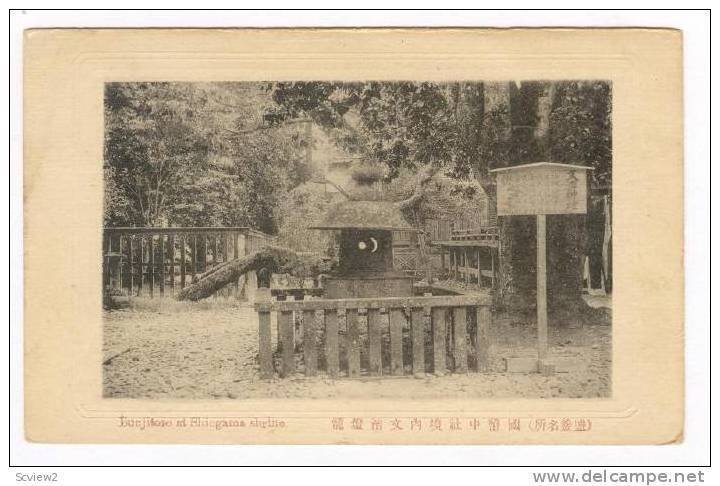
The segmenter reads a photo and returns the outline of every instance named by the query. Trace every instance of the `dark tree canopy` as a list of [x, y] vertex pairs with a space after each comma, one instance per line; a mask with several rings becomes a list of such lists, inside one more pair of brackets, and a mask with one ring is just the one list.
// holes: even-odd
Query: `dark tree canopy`
[[[603, 81], [493, 83], [473, 82], [439, 83], [428, 82], [304, 83], [277, 83], [272, 87], [276, 121], [307, 116], [321, 125], [347, 150], [361, 155], [365, 162], [354, 169], [353, 178], [362, 185], [370, 185], [383, 177], [386, 183], [399, 177], [405, 168], [413, 172], [429, 166], [440, 167], [445, 175], [458, 181], [477, 180], [491, 198], [495, 193], [489, 169], [542, 161], [588, 165], [595, 169], [591, 174], [593, 186], [611, 194], [612, 116], [611, 84]], [[534, 288], [534, 218], [500, 218], [502, 245], [500, 286], [497, 294], [500, 301], [532, 305]], [[586, 242], [583, 218], [551, 217], [550, 228], [552, 234], [549, 258], [556, 271], [550, 277], [550, 305], [573, 306], [580, 302], [581, 260]], [[388, 168], [385, 174], [377, 168], [378, 164]], [[410, 217], [417, 225], [421, 218]]]
[[105, 169], [106, 181], [105, 224], [113, 226], [127, 225], [148, 226], [176, 225], [183, 226], [250, 226], [271, 233], [276, 232], [278, 224], [276, 209], [285, 192], [309, 179], [312, 173], [303, 156], [306, 141], [299, 125], [286, 125], [263, 130], [263, 115], [271, 101], [264, 86], [256, 83], [108, 83], [105, 92]]
[[426, 165], [441, 165], [457, 177], [465, 177], [472, 173], [482, 179], [490, 168], [544, 159], [553, 161], [592, 165], [597, 182], [609, 182], [611, 171], [611, 88], [607, 81], [567, 81], [551, 83], [555, 93], [550, 109], [550, 135], [546, 142], [540, 141], [535, 137], [538, 124], [538, 100], [548, 83], [538, 82], [509, 83], [509, 99], [486, 107], [485, 82], [442, 83], [408, 82], [335, 83], [331, 82], [283, 82], [272, 85], [272, 96], [277, 105], [272, 111], [273, 123], [279, 123], [299, 117], [308, 117], [323, 127], [350, 152], [387, 166], [389, 179], [397, 176], [401, 167], [414, 169]]

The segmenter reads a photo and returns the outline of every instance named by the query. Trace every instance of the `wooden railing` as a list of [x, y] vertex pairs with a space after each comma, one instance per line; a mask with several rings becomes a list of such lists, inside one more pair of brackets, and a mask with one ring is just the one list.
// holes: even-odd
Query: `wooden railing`
[[272, 297], [279, 301], [285, 301], [288, 297], [292, 297], [295, 301], [304, 300], [306, 296], [315, 297], [321, 297], [324, 293], [324, 289], [320, 287], [298, 287], [294, 288], [271, 288], [270, 292]]
[[[260, 296], [255, 305], [259, 318], [259, 362], [261, 378], [268, 379], [274, 377], [276, 370], [280, 377], [288, 377], [296, 373], [296, 354], [303, 356], [301, 362], [305, 376], [313, 376], [323, 369], [332, 377], [345, 376], [352, 378], [363, 376], [404, 375], [406, 366], [416, 375], [432, 372], [437, 374], [483, 371], [488, 369], [489, 330], [491, 323], [490, 294], [475, 295], [306, 300], [298, 301], [270, 301], [270, 290], [260, 289]], [[273, 333], [271, 322], [274, 316], [277, 320], [276, 332]]]
[[[103, 230], [103, 278], [105, 287], [116, 290], [125, 290], [128, 294], [137, 296], [142, 295], [152, 297], [176, 292], [193, 282], [202, 274], [214, 266], [245, 255], [272, 242], [273, 237], [246, 227], [194, 227], [190, 228], [170, 227], [110, 227]], [[224, 294], [237, 293], [237, 282], [233, 289], [223, 290]]]
[[497, 227], [478, 227], [459, 229], [453, 229], [451, 240], [463, 240], [496, 241], [499, 235]]
[[451, 247], [449, 253], [450, 275], [454, 280], [463, 281], [468, 284], [475, 283], [482, 286], [484, 278], [490, 279], [490, 288], [495, 288], [495, 254], [492, 248], [481, 248]]
[[412, 246], [417, 245], [417, 231], [398, 230], [393, 232], [392, 236], [393, 238], [393, 246]]

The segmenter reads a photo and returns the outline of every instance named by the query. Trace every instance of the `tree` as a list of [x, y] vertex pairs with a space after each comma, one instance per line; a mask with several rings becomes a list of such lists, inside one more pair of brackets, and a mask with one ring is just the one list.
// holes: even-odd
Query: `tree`
[[118, 185], [116, 181], [115, 170], [112, 166], [104, 165], [104, 172], [105, 187], [104, 194], [104, 209], [103, 218], [105, 226], [120, 225], [126, 226], [131, 225], [133, 221], [132, 214], [132, 203]]
[[327, 210], [331, 204], [345, 197], [331, 193], [323, 193], [318, 184], [308, 183], [299, 186], [290, 191], [279, 203], [277, 211], [279, 218], [279, 243], [283, 246], [299, 252], [314, 252], [320, 254], [330, 254], [333, 246], [332, 235], [325, 231], [318, 231], [308, 230], [309, 223], [320, 219]]
[[[347, 134], [334, 136], [350, 150], [389, 167], [389, 178], [397, 177], [401, 168], [416, 169], [425, 166], [442, 166], [447, 173], [459, 179], [470, 177], [478, 179], [490, 197], [494, 197], [494, 186], [488, 171], [493, 168], [545, 160], [589, 164], [596, 168], [592, 175], [594, 184], [601, 182], [609, 185], [611, 176], [611, 117], [610, 84], [600, 81], [585, 82], [461, 83], [398, 82], [338, 83], [275, 83], [273, 98], [278, 104], [276, 118], [307, 116], [322, 123], [333, 132], [343, 131]], [[534, 217], [500, 219], [502, 245], [500, 286], [498, 304], [528, 309], [534, 305]], [[580, 258], [585, 234], [582, 217], [550, 217], [549, 260], [555, 271], [549, 285], [550, 308], [576, 308], [580, 303]]]
[[122, 193], [133, 203], [130, 216], [133, 223], [145, 226], [160, 225], [170, 198], [177, 193], [183, 182], [192, 174], [204, 168], [209, 148], [203, 137], [195, 132], [197, 127], [192, 121], [193, 112], [189, 107], [190, 92], [187, 85], [171, 83], [108, 83], [105, 90], [105, 108], [106, 130], [105, 157], [106, 164], [113, 168], [114, 181]]
[[332, 263], [317, 255], [301, 254], [287, 248], [272, 246], [268, 246], [246, 256], [223, 263], [203, 275], [200, 280], [181, 290], [177, 296], [177, 300], [188, 300], [195, 301], [207, 298], [230, 283], [237, 282], [238, 278], [249, 272], [265, 270], [271, 273], [287, 273], [301, 277], [316, 277], [331, 270]]
[[[268, 246], [245, 257], [221, 264], [202, 275], [198, 281], [183, 289], [177, 296], [178, 300], [199, 300], [208, 297], [226, 285], [236, 281], [241, 276], [249, 272], [263, 270], [273, 273], [287, 273], [296, 276], [317, 278], [321, 274], [330, 272], [335, 264], [334, 260], [327, 258], [327, 247], [330, 241], [327, 236], [319, 238], [314, 234], [312, 243], [308, 238], [307, 223], [312, 214], [302, 214], [301, 222], [295, 217], [285, 219], [282, 235], [283, 242], [300, 247], [303, 251], [284, 247]], [[435, 170], [431, 168], [425, 170], [416, 179], [413, 192], [407, 197], [395, 203], [401, 211], [409, 211], [415, 213], [425, 194], [425, 188], [433, 177]], [[301, 204], [300, 210], [306, 208], [313, 202], [318, 215], [324, 210], [322, 202], [329, 203], [329, 199], [318, 198], [317, 193], [304, 186], [303, 190], [295, 190], [294, 201]], [[301, 213], [295, 211], [287, 216], [296, 216]], [[318, 249], [315, 253], [308, 252], [307, 249]]]
[[[610, 84], [600, 81], [582, 82], [528, 82], [509, 85], [507, 100], [509, 108], [504, 116], [511, 128], [496, 141], [509, 146], [503, 151], [508, 155], [499, 166], [543, 161], [551, 161], [591, 166], [597, 169], [590, 172], [591, 186], [605, 185], [610, 188], [611, 176], [611, 113]], [[586, 215], [550, 215], [548, 219], [548, 265], [552, 270], [548, 275], [548, 293], [549, 309], [562, 321], [566, 315], [587, 309], [581, 298], [582, 270], [582, 256], [586, 254], [587, 242]], [[534, 306], [535, 292], [535, 219], [531, 217], [499, 218], [501, 246], [499, 293], [496, 303], [513, 309], [529, 309]]]
[[549, 151], [552, 160], [589, 166], [595, 169], [591, 174], [593, 184], [599, 186], [610, 186], [612, 178], [612, 95], [610, 83], [598, 81], [557, 82], [557, 91], [550, 116]]
[[274, 84], [272, 97], [278, 105], [273, 118], [277, 123], [300, 116], [308, 117], [330, 132], [334, 139], [351, 153], [358, 153], [370, 160], [382, 162], [390, 169], [389, 177], [395, 177], [401, 168], [415, 168], [427, 165], [441, 165], [447, 161], [452, 145], [456, 139], [452, 128], [447, 94], [444, 87], [436, 83], [422, 82], [378, 82], [356, 83], [312, 82], [284, 82]]
[[277, 232], [276, 208], [284, 193], [312, 177], [312, 169], [303, 156], [307, 140], [299, 126], [291, 124], [257, 129], [272, 101], [261, 83], [108, 83], [105, 92], [106, 225], [160, 226], [167, 225], [192, 226], [227, 225], [250, 226], [269, 233]]

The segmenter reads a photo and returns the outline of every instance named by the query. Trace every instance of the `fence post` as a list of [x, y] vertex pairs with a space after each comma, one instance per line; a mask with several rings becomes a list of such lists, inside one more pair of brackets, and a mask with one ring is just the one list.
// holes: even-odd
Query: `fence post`
[[446, 332], [446, 319], [447, 309], [443, 307], [436, 307], [431, 310], [433, 342], [433, 359], [434, 373], [437, 375], [441, 375], [445, 374], [447, 368], [446, 361], [446, 344], [445, 340]]
[[463, 259], [464, 277], [465, 283], [468, 284], [470, 283], [470, 265], [468, 259], [468, 255], [467, 248], [463, 248]]
[[380, 309], [368, 309], [368, 335], [369, 357], [369, 369], [370, 375], [378, 375], [382, 374], [381, 341], [380, 318]]
[[303, 341], [303, 345], [305, 364], [305, 372], [306, 376], [315, 376], [317, 373], [316, 331], [316, 316], [314, 310], [305, 310], [303, 313], [303, 326], [304, 330]]
[[389, 315], [390, 337], [391, 359], [390, 370], [392, 375], [402, 375], [404, 372], [403, 363], [402, 340], [403, 327], [405, 326], [406, 318], [402, 308], [390, 309]]
[[[233, 255], [234, 259], [239, 259], [239, 235], [237, 231], [233, 231]], [[234, 292], [235, 298], [239, 298], [239, 276], [234, 283]]]
[[192, 255], [192, 259], [193, 263], [192, 267], [193, 273], [192, 271], [191, 282], [195, 283], [194, 282], [196, 276], [198, 272], [197, 257], [197, 234], [193, 235]]
[[282, 344], [282, 365], [281, 369], [282, 377], [286, 377], [294, 373], [295, 369], [294, 354], [294, 325], [291, 311], [281, 311], [278, 315], [278, 324], [280, 331], [280, 341]]
[[327, 372], [332, 377], [338, 376], [339, 366], [338, 328], [338, 318], [337, 311], [333, 309], [324, 310], [325, 326], [325, 344], [327, 368]]
[[171, 289], [173, 296], [175, 293], [175, 253], [176, 239], [176, 235], [173, 233], [170, 240], [171, 246], [170, 254], [171, 276]]
[[201, 240], [203, 249], [202, 256], [202, 269], [200, 273], [201, 275], [207, 271], [208, 260], [209, 244], [208, 234], [204, 233]]
[[476, 349], [477, 371], [487, 371], [489, 366], [489, 329], [491, 318], [490, 306], [481, 305], [476, 307]]
[[493, 249], [492, 246], [489, 250], [491, 259], [491, 289], [495, 289], [495, 262]]
[[[270, 311], [258, 311], [259, 321], [259, 355], [260, 375], [262, 379], [267, 379], [272, 378], [273, 374], [271, 330], [271, 318]], [[258, 302], [270, 303], [270, 289], [258, 289]]]
[[413, 308], [411, 312], [412, 353], [412, 368], [413, 374], [418, 375], [424, 374], [425, 370], [424, 351], [424, 312], [423, 308]]
[[139, 251], [140, 255], [139, 268], [138, 296], [140, 296], [142, 292], [144, 276], [145, 250], [145, 239], [143, 235], [139, 235]]
[[536, 269], [537, 288], [536, 297], [538, 345], [538, 358], [541, 364], [545, 364], [544, 361], [547, 357], [548, 347], [547, 312], [547, 276], [546, 267], [547, 257], [546, 234], [546, 214], [537, 214], [537, 262]]
[[123, 247], [123, 236], [121, 232], [118, 236], [119, 257], [118, 274], [118, 289], [121, 290], [124, 288], [123, 281], [123, 262], [124, 258]]
[[183, 234], [181, 238], [181, 252], [180, 259], [181, 257], [180, 270], [180, 277], [181, 281], [180, 283], [181, 289], [185, 289], [186, 275], [186, 265], [187, 251], [186, 247], [187, 243], [187, 235]]
[[[223, 233], [223, 263], [227, 263], [230, 259], [230, 240], [227, 233]], [[227, 286], [223, 288], [224, 295], [226, 298], [230, 297], [231, 293], [230, 287]]]
[[458, 275], [458, 263], [457, 252], [455, 248], [453, 248], [452, 251], [453, 272], [453, 279], [457, 281]]
[[152, 232], [150, 235], [150, 252], [149, 257], [150, 261], [149, 266], [150, 266], [149, 271], [149, 275], [150, 279], [149, 283], [150, 295], [151, 299], [154, 295], [155, 268], [155, 259], [154, 242], [155, 236]]
[[101, 245], [101, 254], [100, 254], [102, 269], [102, 284], [101, 294], [104, 303], [106, 296], [106, 292], [108, 288], [109, 276], [109, 269], [107, 253], [106, 244], [106, 240], [108, 237], [105, 231], [103, 233]]
[[164, 296], [165, 288], [166, 257], [165, 235], [161, 233], [159, 234], [160, 244], [160, 292], [161, 296]]
[[134, 294], [134, 244], [135, 237], [131, 234], [129, 237], [129, 295], [133, 296]]
[[462, 373], [467, 373], [467, 351], [466, 347], [467, 325], [467, 318], [466, 309], [463, 307], [455, 307], [453, 310], [454, 354], [455, 368], [455, 372]]
[[357, 377], [360, 373], [360, 341], [358, 321], [358, 313], [357, 309], [346, 309], [346, 316], [347, 329], [346, 336], [346, 343], [348, 366], [348, 377]]

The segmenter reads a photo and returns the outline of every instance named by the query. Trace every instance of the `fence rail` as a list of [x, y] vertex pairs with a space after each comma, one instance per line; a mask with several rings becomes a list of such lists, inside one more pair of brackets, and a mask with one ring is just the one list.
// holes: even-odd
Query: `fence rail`
[[[271, 379], [277, 370], [280, 377], [288, 377], [298, 372], [298, 362], [303, 366], [305, 376], [314, 376], [322, 368], [332, 377], [345, 376], [350, 377], [411, 374], [483, 371], [488, 369], [489, 330], [491, 323], [490, 294], [443, 296], [305, 300], [299, 301], [270, 301], [269, 290], [255, 306], [259, 316], [259, 361], [261, 378]], [[273, 336], [271, 320], [276, 317], [276, 331]]]
[[492, 241], [496, 241], [499, 236], [498, 228], [493, 226], [491, 227], [479, 227], [459, 229], [453, 229], [451, 240], [469, 240]]
[[[248, 254], [273, 241], [273, 237], [246, 227], [115, 227], [103, 229], [103, 279], [105, 288], [125, 291], [131, 295], [143, 295], [153, 297], [157, 295], [173, 294], [196, 280], [198, 276], [217, 265]], [[224, 290], [225, 294], [237, 294], [238, 286], [236, 282], [234, 289]]]

